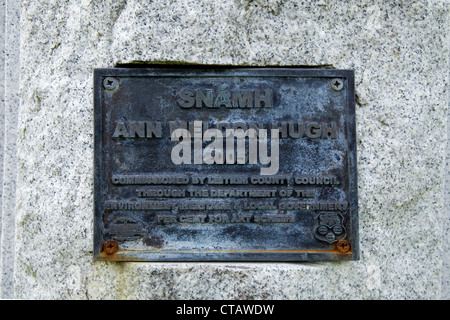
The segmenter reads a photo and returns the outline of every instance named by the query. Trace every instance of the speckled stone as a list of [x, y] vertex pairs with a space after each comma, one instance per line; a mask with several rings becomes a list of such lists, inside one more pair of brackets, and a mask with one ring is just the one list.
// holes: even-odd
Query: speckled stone
[[[3, 182], [4, 154], [3, 150], [5, 145], [4, 140], [5, 108], [5, 5], [4, 1], [0, 1], [0, 68], [0, 148], [1, 152], [0, 153], [0, 239], [2, 239], [2, 220], [3, 216], [2, 211], [3, 187]], [[3, 285], [1, 285], [3, 277], [3, 263], [0, 263], [0, 299], [2, 296], [1, 292], [3, 288]], [[0, 241], [0, 262], [2, 258], [1, 241]]]
[[[204, 1], [72, 0], [22, 0], [21, 4], [20, 101], [17, 160], [15, 292], [17, 298], [32, 299], [438, 299], [442, 297], [442, 282], [445, 156], [448, 98], [449, 42], [449, 2], [444, 0], [413, 2], [409, 1], [265, 0]], [[130, 63], [210, 64], [249, 66], [321, 66], [355, 70], [357, 101], [356, 107], [361, 260], [352, 262], [294, 263], [128, 263], [94, 262], [92, 257], [93, 187], [93, 68]]]
[[442, 291], [443, 293], [442, 298], [450, 301], [450, 234], [450, 93], [448, 90], [448, 98], [449, 108], [447, 118], [447, 146], [446, 167], [444, 193], [445, 200], [444, 223], [444, 239], [443, 250], [444, 256], [443, 263], [442, 284], [443, 286]]
[[14, 271], [15, 249], [15, 205], [16, 179], [17, 173], [16, 169], [17, 159], [17, 126], [19, 107], [20, 48], [20, 44], [18, 35], [20, 34], [20, 7], [18, 2], [6, 2], [2, 8], [4, 21], [3, 40], [4, 49], [3, 62], [3, 92], [2, 96], [3, 100], [0, 127], [2, 131], [1, 138], [1, 177], [0, 182], [1, 196], [0, 205], [1, 229], [0, 233], [1, 237], [0, 246], [0, 298], [5, 299], [10, 299], [14, 297]]

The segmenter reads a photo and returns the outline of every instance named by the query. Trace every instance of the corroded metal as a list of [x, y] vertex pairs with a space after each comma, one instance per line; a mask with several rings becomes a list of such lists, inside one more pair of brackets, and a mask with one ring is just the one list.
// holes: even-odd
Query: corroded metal
[[[99, 260], [130, 261], [290, 261], [353, 260], [359, 258], [356, 165], [354, 74], [349, 70], [282, 68], [198, 68], [133, 68], [95, 69], [94, 74], [95, 136], [95, 211], [94, 257]], [[226, 140], [230, 131], [236, 139]], [[239, 141], [241, 132], [247, 134]], [[258, 134], [252, 141], [251, 134]]]
[[109, 240], [103, 244], [102, 251], [106, 253], [107, 255], [111, 255], [117, 252], [119, 248], [118, 243], [112, 240]]

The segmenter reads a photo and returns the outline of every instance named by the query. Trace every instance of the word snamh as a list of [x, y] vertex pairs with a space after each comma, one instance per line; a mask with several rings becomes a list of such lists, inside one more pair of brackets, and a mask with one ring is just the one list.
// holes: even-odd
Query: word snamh
[[183, 108], [218, 108], [222, 107], [231, 108], [271, 108], [273, 104], [273, 92], [271, 89], [259, 90], [243, 90], [228, 92], [225, 90], [220, 90], [216, 96], [214, 90], [210, 89], [203, 89], [191, 90], [183, 89], [178, 92], [178, 96], [177, 103]]

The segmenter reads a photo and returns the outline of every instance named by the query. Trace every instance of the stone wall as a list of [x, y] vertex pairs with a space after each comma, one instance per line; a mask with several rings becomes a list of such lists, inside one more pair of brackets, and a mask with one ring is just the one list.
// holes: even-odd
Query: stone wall
[[20, 16], [19, 3], [14, 3], [2, 1], [2, 10], [1, 14], [2, 28], [2, 64], [1, 68], [2, 90], [2, 105], [0, 114], [1, 118], [0, 123], [1, 132], [0, 136], [1, 140], [0, 145], [2, 152], [0, 163], [1, 167], [0, 176], [0, 189], [1, 195], [0, 206], [1, 225], [0, 234], [1, 238], [0, 253], [0, 297], [5, 298], [14, 298], [14, 271], [15, 249], [15, 200], [17, 168], [17, 125], [19, 109], [20, 45]]
[[[26, 299], [415, 299], [448, 299], [448, 246], [448, 210], [445, 206], [445, 193], [449, 66], [449, 2], [444, 0], [417, 1], [255, 0], [198, 1], [78, 0], [22, 0], [19, 4], [3, 1], [4, 39], [1, 127], [3, 156], [2, 185], [2, 249], [1, 254], [2, 296]], [[299, 66], [355, 70], [358, 165], [360, 260], [348, 262], [293, 263], [163, 263], [93, 262], [93, 69], [134, 63], [157, 64], [188, 64], [250, 66]]]

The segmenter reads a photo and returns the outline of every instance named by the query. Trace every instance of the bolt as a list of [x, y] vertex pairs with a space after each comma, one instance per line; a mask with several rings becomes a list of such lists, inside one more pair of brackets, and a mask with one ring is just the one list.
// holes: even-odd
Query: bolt
[[339, 251], [341, 253], [346, 253], [350, 251], [351, 250], [351, 246], [349, 242], [345, 240], [342, 239], [337, 242], [336, 247], [337, 251]]
[[344, 82], [340, 79], [339, 78], [335, 78], [331, 80], [330, 83], [331, 88], [336, 91], [339, 91], [343, 89]]
[[110, 240], [112, 241], [107, 241], [107, 242], [103, 244], [103, 251], [107, 252], [106, 253], [106, 254], [111, 255], [118, 251], [119, 248], [117, 242]]
[[115, 78], [111, 77], [106, 77], [103, 82], [103, 84], [104, 88], [108, 90], [112, 90], [116, 87], [118, 82]]

